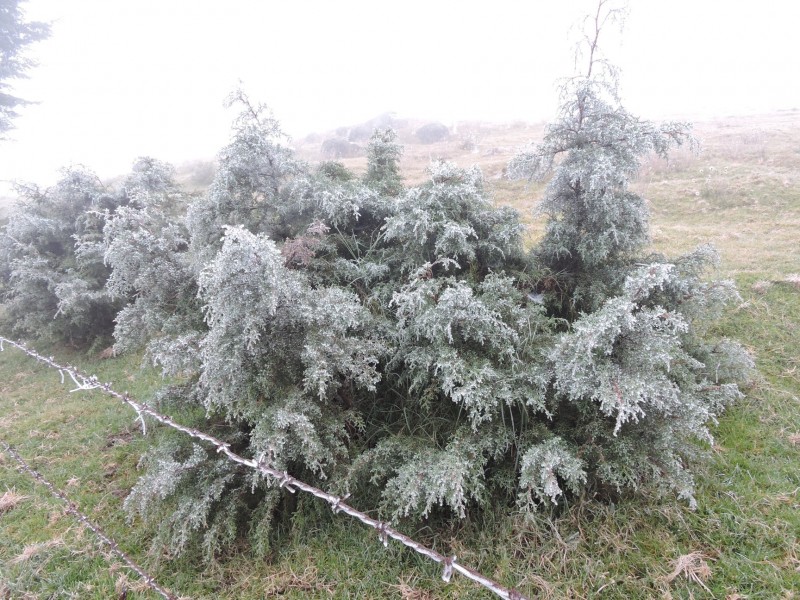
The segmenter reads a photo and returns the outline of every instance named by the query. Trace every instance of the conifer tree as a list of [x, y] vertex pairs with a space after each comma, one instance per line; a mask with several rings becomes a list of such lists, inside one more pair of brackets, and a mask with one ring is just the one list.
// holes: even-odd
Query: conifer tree
[[4, 133], [13, 127], [13, 118], [17, 116], [16, 109], [20, 106], [27, 104], [26, 100], [9, 93], [10, 86], [9, 81], [26, 77], [26, 73], [35, 63], [25, 56], [25, 51], [29, 45], [47, 38], [50, 34], [50, 27], [46, 23], [25, 21], [20, 0], [0, 0], [0, 140]]
[[630, 181], [637, 175], [641, 159], [652, 152], [664, 158], [671, 147], [693, 142], [688, 123], [674, 122], [655, 124], [632, 115], [622, 105], [618, 92], [618, 69], [602, 56], [600, 35], [620, 16], [621, 9], [608, 9], [608, 2], [600, 1], [595, 14], [587, 19], [585, 35], [579, 47], [578, 58], [586, 58], [585, 72], [566, 80], [560, 90], [561, 105], [555, 120], [548, 126], [542, 142], [517, 154], [511, 162], [508, 171], [512, 178], [542, 178], [553, 173], [537, 211], [548, 217], [545, 235], [536, 252], [541, 264], [551, 273], [548, 289], [559, 291], [551, 300], [562, 304], [559, 312], [564, 314], [596, 309], [605, 297], [618, 291], [630, 267], [649, 241], [649, 215], [645, 200], [629, 190]]
[[364, 180], [367, 185], [374, 188], [381, 194], [391, 196], [398, 196], [403, 188], [399, 167], [399, 160], [402, 155], [402, 149], [397, 143], [397, 134], [391, 127], [383, 130], [376, 129], [370, 139], [367, 149], [368, 168]]
[[[599, 35], [620, 13], [601, 0], [595, 14], [590, 17], [582, 49], [588, 63], [584, 73], [566, 81], [561, 88], [561, 106], [556, 121], [547, 127], [543, 142], [520, 152], [508, 166], [512, 177], [541, 178], [553, 172], [538, 210], [547, 216], [546, 231], [534, 254], [545, 273], [537, 284], [553, 317], [565, 318], [570, 328], [558, 338], [548, 356], [553, 410], [549, 426], [559, 437], [559, 461], [574, 462], [580, 455], [589, 487], [617, 492], [650, 484], [673, 489], [693, 503], [691, 475], [685, 470], [685, 458], [696, 451], [696, 439], [711, 439], [708, 427], [729, 403], [742, 395], [735, 382], [745, 379], [753, 363], [740, 346], [731, 342], [703, 340], [704, 323], [714, 318], [726, 303], [738, 297], [730, 281], [704, 282], [703, 269], [716, 263], [716, 254], [706, 246], [678, 259], [643, 255], [649, 236], [646, 201], [628, 189], [643, 157], [652, 152], [664, 158], [671, 146], [691, 142], [688, 123], [657, 124], [639, 119], [624, 109], [618, 95], [618, 71], [600, 54]], [[549, 492], [553, 501], [562, 491], [552, 479]]]

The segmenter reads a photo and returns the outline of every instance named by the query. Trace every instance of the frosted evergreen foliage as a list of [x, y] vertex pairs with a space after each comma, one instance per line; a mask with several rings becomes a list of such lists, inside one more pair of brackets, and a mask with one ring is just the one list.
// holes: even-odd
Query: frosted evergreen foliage
[[[187, 330], [204, 328], [203, 320], [198, 317], [197, 284], [188, 250], [190, 237], [184, 220], [188, 197], [174, 183], [172, 166], [150, 158], [138, 159], [122, 187], [130, 203], [118, 209], [108, 220], [104, 229], [104, 261], [112, 270], [106, 285], [108, 292], [116, 299], [133, 299], [117, 314], [114, 334], [116, 352], [123, 353], [147, 346], [152, 360], [163, 365], [177, 355], [167, 356], [160, 350], [169, 336], [184, 336]], [[185, 351], [176, 356], [188, 357]]]
[[[516, 210], [494, 206], [479, 169], [435, 161], [424, 184], [405, 189], [397, 166], [402, 152], [391, 129], [376, 132], [370, 142], [366, 175], [358, 177], [336, 162], [313, 168], [294, 156], [269, 112], [237, 92], [232, 100], [241, 110], [230, 143], [220, 152], [215, 180], [205, 194], [193, 198], [177, 188], [169, 166], [148, 158], [137, 162], [112, 205], [93, 187], [66, 227], [49, 213], [30, 209], [14, 226], [16, 243], [40, 250], [12, 260], [15, 269], [38, 270], [49, 240], [69, 245], [75, 265], [96, 268], [105, 293], [124, 306], [116, 316], [115, 346], [120, 352], [141, 349], [175, 381], [156, 396], [163, 405], [180, 406], [196, 428], [210, 430], [238, 453], [337, 493], [352, 492], [351, 503], [394, 520], [464, 519], [476, 511], [506, 506], [528, 514], [580, 497], [607, 500], [641, 489], [660, 489], [694, 503], [689, 461], [711, 438], [711, 426], [739, 392], [753, 361], [735, 341], [712, 338], [708, 324], [738, 297], [732, 283], [707, 277], [719, 258], [709, 246], [677, 258], [644, 254], [648, 237], [646, 203], [628, 189], [643, 156], [689, 140], [685, 124], [647, 124], [626, 112], [617, 97], [616, 74], [600, 57], [597, 42], [606, 7], [602, 1], [588, 36], [587, 73], [565, 83], [560, 114], [539, 145], [521, 152], [509, 169], [520, 177], [552, 176], [541, 205], [549, 218], [543, 241], [527, 253], [522, 244], [523, 226]], [[158, 529], [156, 542], [175, 554], [199, 544], [209, 558], [247, 536], [261, 553], [269, 549], [274, 524], [290, 518], [297, 501], [274, 481], [242, 469], [191, 442], [166, 436], [142, 459], [143, 474], [125, 504], [132, 520], [140, 517]], [[64, 272], [52, 277], [51, 308], [76, 306], [96, 289]]]
[[374, 188], [383, 195], [398, 196], [403, 190], [399, 166], [399, 161], [402, 155], [402, 148], [397, 142], [397, 134], [392, 128], [382, 130], [376, 129], [369, 141], [367, 149], [368, 168], [364, 180], [367, 185]]
[[207, 559], [211, 559], [225, 547], [235, 543], [240, 534], [239, 525], [243, 519], [250, 519], [256, 529], [271, 521], [270, 511], [276, 507], [278, 496], [275, 490], [269, 490], [260, 497], [260, 503], [254, 506], [248, 499], [252, 499], [253, 481], [248, 477], [229, 468], [229, 463], [195, 445], [184, 447], [174, 441], [166, 441], [146, 454], [140, 462], [140, 467], [146, 469], [146, 473], [125, 500], [125, 508], [132, 514], [137, 514], [147, 522], [159, 523], [152, 543], [155, 549], [178, 555], [192, 545], [200, 546]]
[[350, 337], [349, 332], [365, 329], [370, 324], [370, 317], [353, 294], [339, 288], [310, 288], [302, 273], [285, 268], [283, 257], [273, 241], [238, 228], [229, 228], [221, 251], [200, 277], [201, 296], [204, 300], [209, 332], [202, 344], [203, 372], [199, 383], [208, 393], [208, 408], [221, 405], [230, 417], [257, 418], [269, 397], [280, 403], [291, 401], [287, 398], [301, 391], [308, 394], [309, 400], [324, 401], [333, 396], [344, 381], [368, 390], [373, 389], [378, 377], [375, 367], [380, 346], [370, 342], [366, 332], [357, 339]]
[[15, 332], [21, 335], [65, 342], [82, 346], [105, 340], [112, 332], [114, 315], [119, 308], [104, 287], [110, 272], [103, 262], [102, 232], [107, 215], [127, 200], [105, 188], [94, 174], [82, 167], [64, 171], [57, 185], [44, 190], [31, 186], [18, 188], [20, 201], [3, 232], [1, 244], [7, 263], [4, 301]]
[[644, 199], [629, 191], [629, 182], [637, 174], [641, 159], [651, 153], [665, 157], [671, 147], [693, 142], [689, 124], [677, 122], [657, 124], [637, 118], [624, 108], [618, 95], [617, 70], [602, 57], [598, 42], [603, 25], [618, 14], [600, 1], [597, 14], [588, 20], [586, 36], [579, 55], [587, 59], [588, 63], [585, 73], [566, 80], [560, 90], [561, 104], [557, 118], [548, 126], [543, 141], [516, 154], [507, 169], [512, 178], [540, 179], [552, 175], [537, 211], [548, 216], [545, 236], [536, 251], [542, 262], [559, 280], [560, 302], [570, 301], [572, 310], [596, 309], [606, 294], [612, 293], [624, 278], [624, 265], [649, 243], [648, 210]]
[[253, 105], [244, 92], [238, 91], [229, 97], [229, 105], [240, 107], [241, 111], [233, 126], [233, 138], [230, 144], [219, 153], [216, 174], [207, 194], [192, 205], [188, 212], [193, 250], [197, 255], [197, 266], [201, 267], [213, 257], [214, 252], [218, 250], [224, 227], [228, 225], [243, 225], [253, 232], [268, 231], [280, 240], [289, 233], [282, 225], [284, 209], [292, 204], [286, 200], [292, 191], [287, 183], [304, 170], [304, 165], [294, 157], [277, 122], [265, 105]]
[[564, 494], [563, 484], [572, 494], [579, 494], [587, 478], [584, 462], [573, 454], [562, 439], [555, 437], [529, 448], [522, 457], [519, 484], [520, 488], [519, 505], [529, 511], [535, 510], [539, 504], [548, 501], [556, 505]]
[[430, 182], [408, 191], [397, 203], [395, 215], [387, 219], [385, 229], [386, 238], [396, 242], [403, 250], [403, 266], [408, 271], [415, 271], [425, 264], [436, 271], [481, 269], [483, 276], [491, 269], [499, 268], [521, 257], [521, 242], [522, 226], [515, 210], [505, 207], [494, 207], [484, 191], [484, 181], [480, 168], [462, 169], [452, 163], [439, 161], [430, 165]]
[[[580, 482], [601, 493], [618, 493], [648, 485], [670, 489], [693, 504], [693, 481], [684, 464], [697, 450], [697, 440], [712, 441], [709, 427], [729, 403], [742, 396], [736, 383], [746, 380], [753, 363], [741, 346], [729, 340], [704, 340], [708, 325], [737, 294], [731, 281], [704, 281], [705, 271], [716, 264], [716, 254], [708, 245], [678, 259], [641, 255], [648, 240], [648, 217], [645, 200], [627, 189], [637, 172], [640, 159], [651, 152], [664, 157], [672, 146], [691, 141], [687, 123], [653, 124], [634, 117], [623, 108], [617, 93], [617, 71], [601, 56], [598, 41], [602, 27], [619, 15], [601, 0], [596, 14], [589, 19], [582, 55], [589, 59], [586, 74], [567, 80], [561, 89], [562, 104], [556, 121], [548, 127], [542, 142], [519, 153], [508, 167], [513, 177], [540, 178], [552, 174], [538, 210], [549, 216], [543, 241], [533, 251], [543, 270], [534, 287], [542, 293], [550, 315], [567, 319], [570, 327], [556, 338], [547, 356], [550, 381], [551, 430], [559, 436], [557, 446], [526, 455], [527, 466], [553, 464], [553, 473], [574, 487]], [[555, 502], [563, 492], [561, 484], [541, 474], [522, 477], [530, 489], [523, 502], [546, 497]]]
[[452, 278], [416, 279], [396, 294], [393, 303], [397, 310], [399, 341], [395, 361], [402, 360], [405, 365], [404, 373], [412, 390], [430, 390], [435, 386], [438, 394], [462, 408], [473, 430], [478, 431], [480, 424], [497, 419], [503, 410], [535, 408], [544, 411], [544, 376], [536, 368], [539, 336], [547, 332], [549, 325], [538, 305], [522, 306], [521, 295], [514, 290], [512, 278], [490, 275], [474, 289], [465, 282]]

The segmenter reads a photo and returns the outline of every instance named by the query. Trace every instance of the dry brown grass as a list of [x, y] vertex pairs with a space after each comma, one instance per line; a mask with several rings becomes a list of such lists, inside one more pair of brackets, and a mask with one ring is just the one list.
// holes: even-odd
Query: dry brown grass
[[[404, 150], [400, 165], [402, 175], [407, 186], [414, 186], [427, 180], [427, 169], [431, 162], [440, 159], [452, 161], [462, 167], [468, 167], [476, 164], [480, 165], [486, 179], [491, 181], [500, 179], [508, 162], [518, 149], [532, 140], [540, 139], [544, 128], [543, 123], [531, 124], [520, 122], [506, 124], [473, 122], [457, 122], [449, 139], [431, 144], [420, 144], [413, 135], [413, 131], [425, 122], [410, 120], [397, 131]], [[317, 136], [295, 141], [294, 146], [299, 156], [313, 163], [325, 160], [320, 151], [322, 140], [334, 136], [333, 131]], [[337, 159], [346, 167], [358, 173], [366, 171], [366, 156]]]
[[0, 515], [12, 510], [18, 505], [30, 497], [18, 493], [12, 489], [6, 491], [0, 498]]
[[754, 283], [751, 288], [754, 292], [760, 295], [765, 295], [774, 284], [773, 281], [761, 280]]
[[433, 600], [434, 596], [429, 592], [415, 587], [413, 579], [406, 577], [400, 577], [397, 584], [391, 584], [390, 587], [396, 590], [402, 600]]
[[319, 575], [317, 567], [313, 565], [308, 565], [302, 573], [296, 573], [291, 569], [270, 575], [264, 579], [264, 597], [271, 597], [281, 596], [292, 591], [311, 592], [324, 592], [331, 596], [334, 594], [335, 585], [321, 581]]
[[134, 593], [136, 596], [145, 594], [151, 589], [148, 583], [134, 575], [130, 575], [129, 567], [121, 563], [115, 562], [109, 567], [109, 571], [112, 575], [118, 573], [115, 583], [115, 590], [117, 597], [121, 598], [125, 597], [125, 594]]
[[797, 241], [800, 237], [800, 220], [796, 217], [800, 202], [800, 158], [796, 143], [800, 133], [800, 123], [796, 112], [785, 111], [772, 114], [718, 119], [695, 124], [695, 134], [701, 142], [701, 151], [697, 156], [684, 149], [673, 153], [668, 161], [652, 158], [643, 164], [635, 189], [650, 201], [656, 249], [673, 255], [705, 242], [712, 242], [721, 253], [725, 271], [738, 273], [769, 273], [768, 281], [782, 281], [786, 274], [800, 270], [800, 255], [797, 251]]
[[28, 561], [43, 552], [55, 547], [63, 546], [63, 540], [59, 538], [48, 540], [48, 541], [26, 545], [21, 553], [9, 561], [12, 564], [20, 564]]
[[793, 286], [800, 290], [800, 274], [794, 273], [784, 277], [783, 282]]
[[679, 556], [673, 563], [674, 567], [673, 571], [667, 575], [663, 577], [663, 581], [669, 584], [682, 575], [691, 581], [698, 584], [710, 593], [711, 591], [704, 583], [711, 577], [711, 570], [706, 560], [707, 557], [701, 552], [696, 551], [688, 554]]

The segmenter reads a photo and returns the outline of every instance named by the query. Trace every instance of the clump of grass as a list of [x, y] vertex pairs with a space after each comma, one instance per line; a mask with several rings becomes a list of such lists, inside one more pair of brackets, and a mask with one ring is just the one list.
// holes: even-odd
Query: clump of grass
[[434, 597], [426, 590], [415, 587], [413, 578], [407, 577], [400, 577], [397, 584], [390, 585], [390, 587], [397, 590], [399, 597], [403, 600], [433, 600]]
[[295, 573], [291, 568], [286, 572], [275, 573], [267, 577], [265, 588], [265, 596], [280, 596], [292, 592], [297, 591], [309, 593], [314, 592], [325, 592], [329, 595], [332, 595], [334, 585], [321, 580], [318, 570], [314, 565], [307, 565], [302, 573]]
[[760, 295], [764, 294], [774, 285], [772, 281], [764, 280], [760, 280], [751, 285], [751, 289], [756, 293]]
[[27, 562], [34, 557], [51, 548], [63, 546], [64, 543], [62, 539], [57, 538], [43, 542], [30, 544], [25, 546], [20, 554], [10, 560], [9, 563], [15, 565]]
[[696, 551], [678, 557], [673, 563], [674, 567], [673, 571], [662, 578], [667, 584], [671, 583], [677, 578], [682, 575], [703, 587], [707, 592], [711, 593], [711, 590], [704, 584], [711, 576], [711, 570], [706, 560], [707, 557], [701, 552]]
[[[0, 498], [0, 515], [12, 510], [18, 505], [30, 497], [18, 493], [12, 489], [6, 491]], [[0, 455], [0, 459], [4, 459], [4, 455]]]
[[109, 569], [109, 574], [118, 574], [114, 586], [117, 597], [122, 598], [126, 598], [130, 592], [137, 595], [147, 593], [150, 589], [149, 585], [143, 580], [139, 579], [134, 576], [132, 580], [126, 572], [129, 568], [121, 563], [113, 563]]
[[794, 273], [787, 276], [783, 279], [784, 282], [789, 284], [793, 286], [798, 289], [800, 289], [800, 274]]

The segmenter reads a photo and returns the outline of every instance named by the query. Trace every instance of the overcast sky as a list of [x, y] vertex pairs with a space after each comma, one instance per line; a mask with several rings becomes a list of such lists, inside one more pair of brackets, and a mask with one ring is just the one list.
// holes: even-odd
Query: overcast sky
[[[0, 180], [33, 181], [47, 186], [56, 179], [59, 167], [83, 163], [105, 177], [126, 172], [137, 156], [148, 155], [176, 163], [195, 158], [211, 158], [227, 141], [233, 112], [223, 107], [224, 98], [241, 82], [251, 98], [268, 103], [288, 133], [294, 136], [362, 121], [387, 111], [451, 123], [459, 119], [543, 121], [555, 112], [557, 78], [572, 74], [578, 21], [597, 4], [592, 0], [447, 0], [226, 0], [29, 0], [23, 5], [28, 18], [52, 22], [52, 38], [31, 48], [28, 54], [40, 64], [14, 86], [17, 95], [39, 102], [24, 109], [7, 141], [0, 142]], [[621, 91], [625, 105], [644, 117], [683, 116], [701, 118], [716, 115], [745, 114], [800, 107], [800, 52], [797, 48], [800, 1], [788, 0], [631, 0], [624, 31], [610, 30], [604, 41], [607, 52], [622, 69]], [[9, 188], [0, 182], [0, 195]]]

